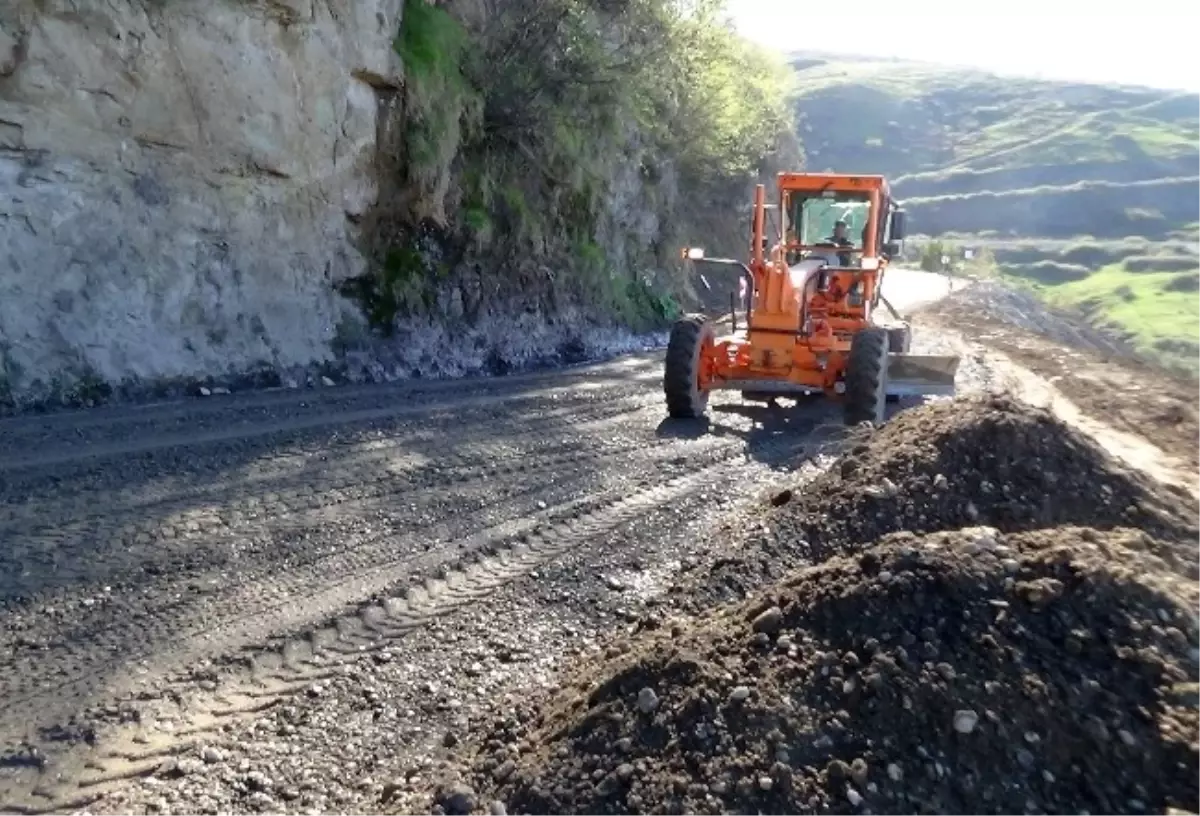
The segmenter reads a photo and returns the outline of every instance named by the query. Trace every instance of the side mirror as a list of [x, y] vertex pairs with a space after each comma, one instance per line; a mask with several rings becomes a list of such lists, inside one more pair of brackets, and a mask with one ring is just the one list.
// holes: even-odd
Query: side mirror
[[882, 251], [889, 259], [899, 256], [901, 252], [901, 242], [894, 240], [886, 242], [883, 246]]
[[681, 258], [687, 260], [702, 260], [705, 256], [705, 252], [703, 248], [684, 248], [681, 252]]
[[897, 209], [891, 213], [891, 220], [890, 237], [892, 241], [897, 242], [903, 241], [906, 236], [906, 211]]

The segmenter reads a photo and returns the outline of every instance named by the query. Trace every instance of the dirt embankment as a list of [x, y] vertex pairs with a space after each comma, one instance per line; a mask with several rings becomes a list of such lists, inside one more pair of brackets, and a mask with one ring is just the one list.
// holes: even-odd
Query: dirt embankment
[[436, 791], [435, 807], [448, 812], [489, 809], [531, 813], [924, 812], [1153, 812], [1198, 806], [1195, 505], [1189, 498], [1155, 490], [1045, 412], [996, 398], [917, 408], [866, 439], [800, 496], [779, 495], [758, 536], [747, 540], [742, 557], [724, 560], [698, 580], [701, 597], [718, 598], [734, 584], [757, 585], [781, 563], [819, 562], [716, 614], [615, 640], [604, 654], [569, 671], [559, 692], [510, 712], [463, 756], [463, 778]]
[[1067, 315], [1050, 312], [1032, 297], [989, 284], [980, 284], [921, 310], [921, 320], [968, 336], [985, 349], [1001, 353], [1054, 386], [1086, 414], [1118, 430], [1147, 439], [1193, 474], [1200, 466], [1200, 416], [1197, 410], [1199, 385], [1194, 378], [1161, 369], [1137, 357], [1130, 346], [1098, 330], [1074, 321]]

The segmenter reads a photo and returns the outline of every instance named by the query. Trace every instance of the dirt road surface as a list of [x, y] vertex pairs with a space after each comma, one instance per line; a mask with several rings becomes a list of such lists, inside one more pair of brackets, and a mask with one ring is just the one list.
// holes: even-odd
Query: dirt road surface
[[[645, 519], [703, 518], [729, 497], [748, 494], [780, 463], [794, 463], [837, 426], [837, 411], [821, 405], [789, 422], [786, 434], [767, 432], [742, 413], [736, 396], [714, 401], [717, 419], [705, 433], [663, 422], [660, 355], [650, 354], [565, 372], [424, 386], [288, 391], [10, 420], [0, 424], [0, 596], [5, 622], [0, 638], [0, 736], [0, 808], [50, 808], [91, 799], [111, 781], [141, 773], [240, 712], [251, 713], [324, 676], [325, 652], [391, 643], [421, 624], [463, 605], [483, 604], [494, 589], [587, 542]], [[918, 273], [909, 289], [927, 299], [937, 288]]]
[[[715, 394], [707, 423], [665, 421], [659, 352], [563, 371], [462, 382], [270, 392], [5, 420], [0, 428], [0, 680], [0, 811], [58, 811], [90, 805], [95, 812], [316, 811], [394, 807], [399, 789], [416, 785], [435, 750], [530, 682], [545, 682], [558, 658], [588, 648], [594, 634], [661, 604], [664, 587], [704, 548], [720, 548], [721, 540], [699, 533], [760, 504], [781, 471], [816, 474], [836, 454], [843, 431], [837, 406], [816, 404], [780, 412], [743, 404], [739, 396]], [[945, 277], [892, 270], [887, 295], [901, 312], [936, 301], [950, 290]], [[968, 355], [960, 372], [960, 389], [994, 390], [994, 372], [980, 355]], [[913, 350], [964, 348], [963, 342], [919, 331]], [[364, 666], [386, 669], [386, 685]]]

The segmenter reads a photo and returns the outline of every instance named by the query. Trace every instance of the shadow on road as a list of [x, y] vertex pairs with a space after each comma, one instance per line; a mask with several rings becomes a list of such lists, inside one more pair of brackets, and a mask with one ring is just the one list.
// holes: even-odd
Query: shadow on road
[[[13, 734], [62, 721], [124, 687], [131, 665], [186, 649], [209, 649], [207, 633], [220, 626], [252, 628], [264, 611], [306, 601], [311, 593], [343, 585], [384, 566], [450, 556], [459, 551], [451, 544], [502, 522], [565, 506], [582, 496], [623, 489], [636, 465], [654, 473], [653, 463], [689, 456], [688, 444], [654, 444], [652, 419], [644, 413], [647, 375], [658, 363], [633, 360], [594, 370], [494, 384], [495, 401], [472, 400], [446, 386], [424, 401], [401, 401], [397, 389], [360, 389], [348, 397], [338, 394], [253, 395], [210, 402], [10, 421], [2, 427], [0, 454], [11, 453], [0, 478], [0, 672], [0, 760]], [[387, 415], [391, 405], [406, 409], [403, 415]]]
[[[843, 424], [841, 405], [818, 395], [797, 400], [781, 399], [772, 402], [734, 401], [710, 406], [706, 416], [696, 419], [680, 419], [664, 418], [655, 429], [658, 438], [694, 440], [709, 437], [736, 437], [745, 442], [747, 457], [771, 466], [796, 465], [797, 448], [801, 448], [806, 457], [835, 452], [836, 445], [853, 431]], [[887, 406], [887, 417], [889, 421], [899, 413], [927, 403], [925, 399], [918, 397], [906, 397]]]

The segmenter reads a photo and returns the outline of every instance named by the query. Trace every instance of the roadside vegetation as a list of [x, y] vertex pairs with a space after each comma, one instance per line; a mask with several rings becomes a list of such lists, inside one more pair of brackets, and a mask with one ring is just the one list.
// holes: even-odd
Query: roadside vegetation
[[1172, 367], [1196, 371], [1198, 354], [1197, 244], [1200, 239], [1200, 99], [1190, 93], [1009, 78], [979, 72], [885, 60], [827, 58], [818, 54], [795, 54], [798, 121], [810, 168], [882, 172], [892, 178], [918, 232], [909, 261], [939, 269], [942, 254], [953, 257], [952, 267], [962, 272], [968, 248], [976, 258], [971, 275], [996, 275], [1037, 293], [1054, 305], [1079, 308], [1096, 323], [1128, 336], [1143, 352]]
[[397, 48], [407, 68], [401, 131], [393, 146], [397, 190], [388, 228], [378, 228], [377, 268], [369, 279], [354, 283], [376, 325], [389, 326], [397, 316], [429, 309], [437, 291], [474, 269], [485, 292], [540, 296], [551, 311], [565, 300], [586, 304], [638, 328], [675, 316], [677, 297], [687, 291], [673, 275], [676, 240], [701, 229], [708, 214], [727, 224], [746, 188], [778, 151], [797, 153], [790, 111], [791, 74], [785, 64], [748, 45], [724, 23], [722, 0], [676, 3], [665, 0], [510, 0], [482, 19], [460, 17], [425, 0], [407, 0]]

